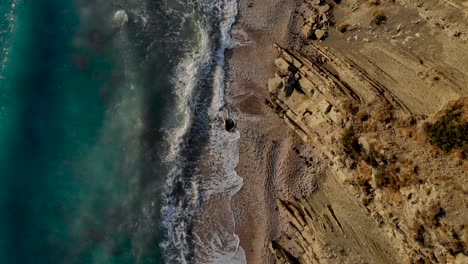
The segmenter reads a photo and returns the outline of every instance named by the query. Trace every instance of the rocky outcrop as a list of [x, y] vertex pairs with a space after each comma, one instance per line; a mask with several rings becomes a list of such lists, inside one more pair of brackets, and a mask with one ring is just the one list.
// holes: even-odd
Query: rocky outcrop
[[[391, 263], [392, 256], [403, 259], [403, 263], [461, 263], [466, 260], [468, 235], [465, 226], [468, 214], [467, 204], [453, 205], [454, 201], [466, 201], [466, 189], [455, 186], [468, 186], [468, 164], [464, 151], [460, 156], [458, 164], [451, 162], [452, 156], [444, 155], [428, 145], [424, 130], [425, 117], [416, 115], [389, 89], [380, 83], [363, 69], [335, 51], [312, 44], [308, 46], [309, 56], [294, 50], [287, 50], [275, 44], [280, 56], [275, 60], [276, 76], [268, 81], [269, 105], [304, 141], [312, 144], [329, 164], [328, 175], [336, 179], [336, 184], [340, 185], [342, 194], [358, 201], [357, 211], [363, 209], [364, 220], [370, 217], [384, 238], [352, 236], [360, 224], [344, 224], [347, 216], [337, 217], [331, 203], [312, 206], [311, 198], [301, 198], [296, 201], [275, 201], [280, 213], [286, 221], [283, 244], [279, 240], [278, 245], [301, 263], [339, 263], [331, 261], [341, 259], [348, 262], [350, 258], [329, 247], [330, 241], [338, 241], [342, 238], [352, 237], [351, 244], [344, 239], [342, 245], [357, 251], [368, 252], [354, 257], [377, 263]], [[385, 242], [394, 245], [395, 251], [385, 249]]]
[[332, 10], [335, 3], [331, 1], [316, 0], [305, 3], [301, 8], [300, 12], [303, 22], [301, 30], [301, 34], [304, 39], [322, 40], [326, 38], [329, 27], [334, 24], [332, 14]]
[[[269, 104], [304, 141], [312, 143], [320, 149], [324, 156], [331, 160], [337, 170], [346, 163], [337, 155], [341, 150], [338, 140], [341, 136], [341, 129], [353, 124], [355, 117], [360, 105], [372, 106], [385, 112], [402, 115], [409, 113], [408, 109], [403, 105], [388, 91], [350, 62], [342, 60], [332, 54], [317, 46], [313, 46], [316, 50], [316, 63], [312, 63], [298, 52], [286, 50], [275, 44], [280, 54], [280, 58], [275, 61], [277, 69], [277, 75], [268, 81], [268, 87], [270, 94]], [[330, 71], [340, 72], [340, 75], [334, 74]]]

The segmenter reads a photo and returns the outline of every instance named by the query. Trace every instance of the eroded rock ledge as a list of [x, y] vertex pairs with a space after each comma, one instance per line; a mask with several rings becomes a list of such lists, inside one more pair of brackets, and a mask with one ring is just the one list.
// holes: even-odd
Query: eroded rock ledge
[[[399, 263], [468, 263], [467, 197], [468, 175], [467, 149], [460, 149], [446, 153], [429, 144], [426, 134], [427, 124], [436, 120], [441, 115], [425, 116], [415, 115], [401, 100], [364, 70], [335, 51], [312, 44], [308, 47], [312, 52], [306, 56], [297, 51], [284, 49], [275, 44], [280, 56], [275, 60], [276, 76], [268, 81], [269, 98], [266, 103], [306, 142], [312, 144], [329, 165], [321, 190], [314, 196], [291, 201], [275, 201], [284, 221], [283, 237], [271, 244], [270, 248], [278, 263]], [[468, 98], [458, 100], [456, 104], [461, 105], [462, 113], [468, 113]], [[468, 120], [468, 114], [462, 114], [464, 121]]]

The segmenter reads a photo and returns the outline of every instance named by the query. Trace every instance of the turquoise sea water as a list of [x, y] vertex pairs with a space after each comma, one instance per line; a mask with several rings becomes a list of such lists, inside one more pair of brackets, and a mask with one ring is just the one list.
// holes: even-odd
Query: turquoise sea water
[[[235, 226], [230, 209], [230, 198], [242, 187], [242, 179], [233, 171], [237, 163], [236, 144], [239, 134], [224, 131], [224, 50], [232, 45], [229, 32], [237, 14], [237, 2], [233, 0], [0, 0], [0, 264], [46, 264], [195, 263], [245, 263], [245, 256], [233, 231]], [[124, 11], [128, 16], [128, 22], [119, 27], [112, 18], [117, 11]], [[200, 160], [209, 153], [209, 165], [202, 169]], [[213, 205], [218, 209], [208, 215], [202, 210]]]
[[[159, 228], [160, 193], [165, 174], [164, 168], [158, 161], [159, 150], [163, 147], [161, 130], [166, 110], [173, 100], [173, 94], [168, 91], [170, 85], [169, 76], [181, 51], [176, 42], [171, 46], [163, 42], [155, 42], [157, 38], [167, 33], [168, 28], [158, 13], [161, 8], [155, 1], [96, 1], [46, 0], [22, 1], [0, 0], [2, 66], [0, 87], [0, 263], [18, 264], [37, 263], [160, 263]], [[130, 22], [123, 28], [112, 28], [112, 14], [121, 8], [129, 10]]]

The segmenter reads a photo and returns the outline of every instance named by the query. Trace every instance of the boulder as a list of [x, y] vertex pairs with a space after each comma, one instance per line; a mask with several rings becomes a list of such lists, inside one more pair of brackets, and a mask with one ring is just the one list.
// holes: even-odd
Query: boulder
[[303, 38], [308, 39], [312, 36], [312, 28], [311, 24], [308, 23], [304, 25], [301, 30], [301, 34]]
[[299, 80], [299, 84], [304, 92], [309, 96], [313, 96], [315, 90], [315, 86], [309, 79], [305, 78], [300, 78]]
[[313, 12], [308, 16], [307, 17], [306, 23], [312, 24], [311, 25], [315, 23], [317, 19], [317, 14]]
[[315, 35], [317, 39], [322, 39], [325, 35], [326, 31], [321, 29], [317, 29], [319, 30], [315, 30]]
[[236, 124], [234, 120], [229, 118], [225, 119], [225, 130], [229, 132], [231, 132], [235, 130], [236, 126]]
[[329, 20], [326, 14], [324, 14], [320, 17], [322, 18], [321, 21], [322, 24], [327, 24]]
[[274, 93], [276, 93], [277, 89], [279, 89], [283, 88], [283, 84], [282, 80], [279, 76], [275, 76], [275, 77], [268, 80], [268, 88], [269, 92]]
[[282, 58], [277, 58], [275, 61], [276, 68], [278, 73], [280, 76], [284, 76], [288, 75], [288, 74], [291, 70], [291, 68], [288, 62]]
[[324, 114], [328, 114], [331, 110], [333, 106], [325, 100], [321, 100], [323, 101], [319, 102], [317, 106], [321, 113], [322, 112]]
[[325, 5], [320, 7], [319, 10], [319, 15], [321, 16], [325, 14], [326, 12], [330, 10], [330, 6], [327, 4]]
[[342, 127], [343, 125], [343, 117], [341, 113], [337, 112], [335, 108], [332, 108], [328, 115], [331, 121], [337, 125], [337, 126]]

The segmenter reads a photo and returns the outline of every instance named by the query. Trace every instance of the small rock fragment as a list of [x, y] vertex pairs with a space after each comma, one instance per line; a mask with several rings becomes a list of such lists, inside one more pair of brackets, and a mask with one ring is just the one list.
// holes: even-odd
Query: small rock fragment
[[275, 77], [268, 80], [268, 90], [273, 93], [276, 93], [277, 88], [278, 89], [282, 89], [283, 87], [283, 83], [281, 78], [277, 75]]
[[322, 18], [321, 22], [324, 23], [328, 22], [328, 18], [326, 14], [324, 14], [321, 16]]
[[301, 34], [303, 37], [303, 38], [307, 39], [311, 37], [311, 32], [312, 28], [310, 24], [307, 24], [303, 26], [301, 30]]
[[401, 26], [403, 25], [399, 24], [396, 29], [397, 32], [399, 32], [401, 28]]
[[326, 32], [324, 30], [320, 29], [319, 29], [315, 31], [315, 37], [316, 35], [317, 39], [321, 39], [323, 36], [324, 38], [324, 36]]
[[290, 71], [290, 66], [288, 62], [287, 62], [282, 58], [277, 58], [275, 61], [275, 63], [277, 70], [280, 75], [280, 76], [284, 76], [288, 74]]
[[321, 16], [325, 14], [329, 9], [330, 11], [330, 7], [327, 3], [326, 5], [320, 7], [319, 10], [319, 15]]

